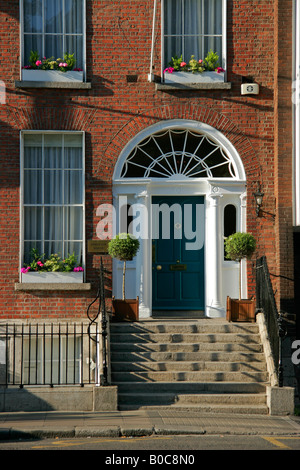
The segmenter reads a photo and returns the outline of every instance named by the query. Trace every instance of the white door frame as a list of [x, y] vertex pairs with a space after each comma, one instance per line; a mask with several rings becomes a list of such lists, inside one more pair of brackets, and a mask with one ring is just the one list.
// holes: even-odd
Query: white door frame
[[[151, 202], [152, 196], [164, 195], [169, 196], [205, 196], [205, 315], [211, 317], [224, 317], [226, 312], [226, 294], [235, 297], [238, 293], [238, 284], [237, 279], [238, 263], [228, 261], [224, 263], [223, 240], [223, 213], [226, 203], [233, 203], [237, 208], [237, 231], [246, 231], [246, 179], [243, 164], [236, 150], [224, 135], [210, 126], [195, 121], [183, 120], [172, 120], [160, 122], [147, 128], [138, 134], [125, 146], [116, 164], [113, 179], [113, 195], [116, 214], [120, 212], [120, 206], [127, 202], [134, 205], [136, 214], [142, 215], [143, 225], [145, 231], [140, 240], [140, 250], [132, 262], [128, 263], [128, 269], [130, 297], [139, 296], [140, 304], [140, 318], [146, 318], [152, 316], [152, 241], [151, 237], [152, 223]], [[205, 133], [221, 145], [232, 160], [237, 178], [180, 178], [180, 174], [176, 179], [152, 178], [120, 178], [121, 173], [125, 160], [138, 143], [148, 136], [166, 128], [186, 128]], [[120, 291], [121, 269], [121, 263], [114, 260], [113, 267], [113, 295], [118, 296]], [[246, 271], [243, 265], [242, 292], [243, 297], [247, 295]], [[230, 293], [223, 280], [225, 274], [233, 281]], [[115, 233], [119, 232], [118, 217], [116, 217]], [[217, 233], [216, 237], [212, 237], [210, 233]]]

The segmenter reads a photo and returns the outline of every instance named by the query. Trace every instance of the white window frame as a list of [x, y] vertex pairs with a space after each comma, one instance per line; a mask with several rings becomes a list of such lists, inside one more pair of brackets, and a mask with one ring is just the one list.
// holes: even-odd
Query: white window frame
[[[31, 130], [25, 131], [20, 131], [20, 250], [19, 257], [20, 261], [19, 272], [23, 266], [24, 258], [24, 135], [33, 134], [40, 135], [38, 134], [73, 135], [81, 135], [82, 139], [82, 192], [83, 190], [82, 199], [82, 204], [79, 205], [82, 206], [83, 227], [82, 228], [82, 265], [84, 269], [84, 277], [85, 279], [86, 256], [85, 214], [85, 131], [59, 131]], [[20, 278], [21, 281], [21, 275]]]
[[[25, 61], [27, 60], [24, 56], [24, 42], [25, 44], [24, 37], [24, 0], [19, 0], [20, 16], [20, 48], [21, 52], [20, 71], [20, 75], [23, 79], [22, 68], [25, 64], [26, 65]], [[83, 49], [82, 53], [83, 57], [83, 80], [85, 80], [86, 74], [86, 0], [83, 0], [83, 33], [82, 31], [83, 39]], [[39, 53], [42, 54], [42, 51]]]
[[[222, 0], [222, 53], [221, 64], [220, 64], [225, 71], [227, 70], [227, 0]], [[161, 3], [161, 48], [162, 52], [161, 57], [161, 75], [163, 78], [163, 72], [165, 68], [165, 61], [164, 38], [164, 0]], [[226, 77], [226, 71], [224, 76]]]
[[300, 227], [300, 6], [299, 1], [295, 1], [294, 12], [295, 16], [294, 25], [294, 75], [293, 79], [294, 81], [292, 89], [292, 100], [294, 107], [294, 121], [293, 125], [294, 135], [294, 203], [294, 225]]

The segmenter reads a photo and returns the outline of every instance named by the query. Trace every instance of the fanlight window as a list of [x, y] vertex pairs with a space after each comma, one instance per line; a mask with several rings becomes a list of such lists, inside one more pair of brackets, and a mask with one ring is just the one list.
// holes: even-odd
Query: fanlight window
[[123, 166], [121, 174], [121, 178], [232, 178], [236, 178], [236, 172], [232, 161], [225, 152], [223, 147], [204, 134], [195, 132], [190, 130], [167, 129], [153, 134], [142, 141], [135, 147], [127, 158]]

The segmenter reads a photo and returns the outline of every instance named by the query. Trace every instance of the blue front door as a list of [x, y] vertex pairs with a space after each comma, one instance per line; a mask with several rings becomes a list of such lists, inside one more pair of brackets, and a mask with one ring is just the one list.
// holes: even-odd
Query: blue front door
[[190, 196], [184, 197], [180, 196], [157, 196], [152, 198], [152, 217], [153, 227], [152, 250], [152, 308], [158, 310], [204, 310], [204, 196]]

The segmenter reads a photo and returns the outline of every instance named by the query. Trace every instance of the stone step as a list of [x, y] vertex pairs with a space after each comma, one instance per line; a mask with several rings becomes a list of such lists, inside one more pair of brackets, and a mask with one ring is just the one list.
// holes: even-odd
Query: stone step
[[224, 394], [218, 393], [214, 394], [210, 393], [196, 394], [156, 393], [158, 394], [144, 393], [123, 393], [119, 395], [119, 409], [153, 409], [157, 408], [162, 409], [170, 407], [180, 409], [194, 410], [206, 412], [224, 412], [247, 413], [247, 409], [249, 413], [264, 414], [268, 414], [268, 409], [266, 405], [266, 397], [264, 393], [250, 394]]
[[202, 320], [199, 322], [158, 322], [152, 321], [133, 323], [112, 323], [110, 326], [110, 330], [112, 334], [129, 333], [214, 333], [258, 333], [258, 325], [255, 323], [229, 323], [224, 321]]
[[170, 343], [138, 343], [130, 342], [124, 343], [111, 341], [110, 346], [112, 352], [120, 351], [127, 352], [147, 352], [181, 352], [200, 352], [204, 351], [221, 352], [236, 352], [238, 351], [246, 353], [262, 352], [263, 350], [261, 343], [254, 343], [246, 344], [241, 341], [232, 343], [228, 342], [200, 342], [196, 342], [194, 337], [193, 342], [187, 343], [178, 342]]
[[143, 362], [112, 362], [112, 372], [131, 372], [164, 371], [207, 371], [230, 372], [238, 372], [236, 371], [251, 372], [266, 371], [266, 366], [265, 362], [237, 362], [205, 361], [199, 361], [195, 362], [191, 361], [188, 362], [184, 361], [178, 361], [174, 361], [154, 362], [147, 361]]
[[166, 344], [183, 343], [188, 344], [193, 343], [196, 341], [201, 344], [206, 343], [213, 343], [211, 344], [220, 343], [238, 343], [247, 344], [252, 343], [259, 344], [261, 340], [259, 334], [227, 333], [150, 333], [115, 333], [110, 335], [111, 341], [113, 343], [125, 343], [144, 344], [155, 343], [160, 344], [162, 343]]
[[265, 404], [266, 400], [266, 396], [264, 393], [250, 394], [225, 394], [219, 393], [211, 394], [213, 393], [193, 394], [183, 393], [179, 394], [173, 393], [160, 393], [156, 394], [146, 393], [142, 393], [138, 394], [129, 392], [120, 394], [119, 400], [119, 404], [128, 404], [137, 402], [140, 404], [153, 404], [167, 404], [194, 405], [205, 404], [240, 405], [250, 405]]
[[165, 392], [178, 395], [182, 393], [195, 394], [211, 393], [214, 394], [218, 393], [225, 394], [247, 394], [266, 393], [266, 384], [261, 382], [227, 382], [223, 381], [211, 382], [185, 382], [181, 381], [175, 382], [143, 382], [137, 381], [135, 382], [115, 382], [115, 385], [117, 385], [120, 396], [125, 393], [132, 393], [133, 389], [136, 395], [145, 393], [154, 395], [154, 397]]
[[250, 405], [242, 405], [234, 404], [230, 405], [216, 404], [187, 404], [172, 403], [165, 405], [145, 405], [131, 404], [119, 405], [119, 409], [122, 411], [138, 410], [167, 410], [192, 411], [200, 413], [219, 414], [252, 415], [268, 415], [269, 411], [268, 407], [264, 404]]
[[153, 382], [178, 382], [182, 381], [191, 382], [209, 382], [213, 381], [238, 382], [244, 381], [247, 382], [265, 382], [268, 380], [268, 376], [267, 372], [240, 371], [236, 372], [200, 371], [187, 371], [184, 370], [180, 371], [149, 371], [145, 372], [141, 371], [131, 372], [116, 372], [112, 371], [111, 375], [113, 383], [122, 382], [150, 381]]
[[256, 353], [256, 352], [247, 353], [242, 351], [235, 351], [231, 352], [221, 351], [217, 352], [213, 351], [183, 352], [179, 351], [175, 352], [167, 351], [163, 352], [147, 351], [137, 351], [133, 352], [129, 351], [117, 351], [113, 350], [111, 353], [111, 359], [112, 363], [131, 362], [138, 362], [142, 364], [145, 362], [154, 362], [177, 361], [178, 363], [182, 362], [199, 362], [203, 361], [210, 362], [253, 362], [254, 367], [258, 363], [265, 362], [265, 358], [264, 353], [260, 352]]

